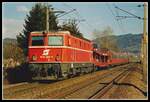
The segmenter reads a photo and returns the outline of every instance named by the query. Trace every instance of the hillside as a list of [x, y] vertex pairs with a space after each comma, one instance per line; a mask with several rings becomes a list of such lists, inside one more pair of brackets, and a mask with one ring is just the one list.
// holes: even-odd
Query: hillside
[[142, 34], [125, 34], [127, 35], [123, 35], [117, 36], [117, 40], [120, 48], [122, 49], [124, 49], [122, 48], [127, 49], [127, 51], [131, 52], [136, 53], [140, 52], [141, 40]]
[[17, 40], [15, 39], [10, 38], [7, 38], [3, 39], [3, 45], [8, 44], [12, 44], [16, 45], [17, 44]]
[[[139, 53], [140, 52], [141, 40], [142, 34], [125, 34], [121, 35], [117, 35], [119, 36], [114, 35], [109, 37], [111, 39], [115, 39], [117, 43], [117, 45], [121, 51], [127, 51], [133, 53]], [[95, 40], [94, 39], [95, 43], [97, 39], [100, 39], [98, 38]], [[99, 46], [101, 46], [100, 44]]]

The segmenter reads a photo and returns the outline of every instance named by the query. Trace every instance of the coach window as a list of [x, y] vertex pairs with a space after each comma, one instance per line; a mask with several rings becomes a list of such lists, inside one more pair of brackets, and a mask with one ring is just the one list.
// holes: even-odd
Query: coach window
[[48, 39], [48, 45], [51, 46], [62, 46], [63, 44], [63, 37], [61, 36], [49, 36]]
[[95, 58], [97, 62], [98, 57], [97, 59], [97, 54]]
[[101, 62], [101, 57], [99, 55], [99, 62]]
[[103, 63], [104, 61], [104, 56], [102, 54], [101, 59]]
[[32, 46], [43, 46], [44, 44], [44, 37], [42, 36], [32, 36]]
[[99, 61], [99, 55], [96, 56], [97, 61]]
[[105, 62], [109, 61], [108, 60], [108, 56], [105, 56]]

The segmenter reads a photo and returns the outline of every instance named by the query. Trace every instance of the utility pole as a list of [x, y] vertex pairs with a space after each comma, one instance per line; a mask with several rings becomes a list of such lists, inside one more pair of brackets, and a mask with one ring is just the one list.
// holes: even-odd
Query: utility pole
[[49, 30], [49, 8], [47, 3], [46, 12], [46, 31], [48, 34]]
[[143, 59], [141, 60], [143, 60], [142, 65], [143, 63], [143, 80], [146, 84], [147, 82], [147, 67], [148, 69], [147, 64], [147, 60], [148, 62], [147, 57], [147, 46], [148, 42], [147, 31], [147, 5], [148, 4], [144, 3], [144, 18], [143, 27], [143, 31], [142, 44], [143, 42], [142, 46], [143, 44], [142, 48], [143, 46], [142, 51], [142, 55]]
[[143, 73], [143, 80], [146, 84], [147, 82], [147, 67], [148, 69], [147, 64], [148, 59], [146, 58], [148, 58], [147, 55], [147, 49], [148, 39], [147, 35], [148, 37], [147, 32], [147, 3], [144, 3], [144, 5], [138, 5], [138, 7], [144, 6], [144, 18], [142, 18], [138, 16], [136, 16], [136, 15], [122, 9], [118, 7], [115, 7], [115, 8], [120, 10], [132, 16], [116, 16], [123, 19], [124, 18], [136, 18], [144, 20], [143, 21], [143, 33], [141, 43], [141, 58]]
[[49, 16], [49, 12], [54, 13], [64, 13], [63, 15], [59, 15], [59, 14], [55, 16], [58, 18], [70, 13], [74, 11], [76, 11], [76, 9], [71, 10], [67, 12], [63, 11], [54, 11], [53, 8], [49, 8], [49, 6], [47, 2], [46, 4], [46, 31], [48, 34], [49, 30], [49, 21], [50, 23]]

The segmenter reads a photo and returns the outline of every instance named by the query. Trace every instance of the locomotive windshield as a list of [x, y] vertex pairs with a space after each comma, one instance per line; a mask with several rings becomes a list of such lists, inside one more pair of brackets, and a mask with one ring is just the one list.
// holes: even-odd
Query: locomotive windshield
[[51, 46], [62, 46], [63, 44], [63, 37], [61, 36], [49, 36], [48, 39], [48, 45]]
[[44, 43], [43, 36], [33, 36], [32, 39], [32, 46], [40, 46], [44, 45]]

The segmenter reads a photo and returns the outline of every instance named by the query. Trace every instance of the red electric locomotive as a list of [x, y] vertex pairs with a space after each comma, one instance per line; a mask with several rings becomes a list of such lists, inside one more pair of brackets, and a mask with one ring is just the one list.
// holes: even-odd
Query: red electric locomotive
[[30, 68], [32, 72], [34, 80], [35, 79], [45, 78], [44, 79], [55, 77], [57, 78], [69, 76], [76, 75], [80, 73], [86, 73], [94, 71], [93, 62], [92, 64], [93, 59], [92, 42], [88, 40], [84, 40], [73, 36], [67, 31], [60, 31], [56, 32], [47, 32], [49, 33], [41, 32], [31, 32], [29, 39], [29, 49], [28, 51]]

